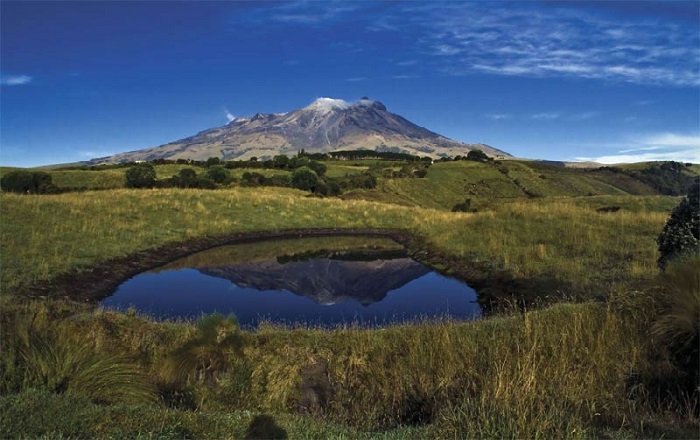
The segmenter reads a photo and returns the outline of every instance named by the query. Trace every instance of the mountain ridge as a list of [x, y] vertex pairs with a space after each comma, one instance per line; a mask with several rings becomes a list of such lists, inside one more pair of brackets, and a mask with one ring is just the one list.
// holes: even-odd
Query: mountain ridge
[[163, 159], [181, 159], [204, 160], [210, 157], [217, 157], [224, 160], [243, 160], [252, 158], [267, 159], [279, 154], [293, 154], [302, 149], [310, 153], [325, 153], [342, 150], [357, 150], [361, 149], [398, 152], [435, 158], [463, 155], [474, 149], [480, 149], [490, 156], [499, 157], [511, 157], [507, 153], [484, 144], [469, 144], [456, 141], [417, 125], [399, 115], [389, 112], [383, 103], [365, 97], [353, 103], [333, 98], [318, 98], [306, 107], [283, 113], [257, 113], [251, 116], [236, 118], [225, 125], [204, 130], [194, 135], [156, 147], [137, 150], [90, 160], [91, 164]]

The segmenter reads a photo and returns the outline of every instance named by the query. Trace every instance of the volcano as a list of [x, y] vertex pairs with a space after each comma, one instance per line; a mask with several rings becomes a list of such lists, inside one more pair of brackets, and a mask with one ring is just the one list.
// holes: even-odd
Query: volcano
[[244, 160], [256, 157], [262, 160], [281, 154], [293, 155], [303, 148], [308, 153], [325, 153], [343, 150], [371, 150], [383, 152], [395, 152], [435, 158], [463, 155], [474, 149], [478, 149], [493, 157], [509, 157], [509, 154], [484, 144], [468, 144], [452, 140], [419, 126], [396, 114], [389, 112], [381, 102], [364, 97], [352, 104], [340, 99], [319, 98], [306, 107], [286, 113], [262, 114], [234, 119], [224, 126], [209, 129], [189, 137], [157, 147], [118, 154], [91, 160], [93, 164], [163, 159], [175, 160], [180, 159], [205, 160], [212, 156], [225, 160]]

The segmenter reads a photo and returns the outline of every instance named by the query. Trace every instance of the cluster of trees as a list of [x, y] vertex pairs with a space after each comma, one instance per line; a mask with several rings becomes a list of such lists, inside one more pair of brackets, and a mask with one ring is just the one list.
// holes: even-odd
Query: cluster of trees
[[294, 170], [290, 176], [286, 176], [276, 175], [268, 177], [256, 172], [248, 172], [244, 173], [241, 180], [241, 184], [245, 186], [272, 186], [291, 187], [321, 195], [332, 196], [340, 195], [344, 191], [358, 188], [371, 189], [377, 186], [377, 179], [372, 173], [366, 172], [343, 177], [337, 177], [333, 178], [320, 174], [310, 167], [306, 166], [302, 166]]
[[126, 186], [130, 188], [176, 187], [183, 188], [191, 188], [212, 189], [216, 188], [218, 184], [223, 184], [231, 181], [231, 175], [229, 170], [222, 166], [211, 166], [198, 175], [194, 169], [188, 168], [181, 169], [178, 174], [166, 179], [157, 180], [155, 169], [151, 163], [139, 163], [129, 168], [125, 174], [126, 180]]
[[16, 170], [6, 173], [0, 180], [0, 187], [4, 191], [27, 194], [40, 194], [57, 193], [61, 191], [53, 184], [51, 175], [45, 172], [39, 171]]
[[432, 159], [428, 157], [422, 157], [400, 152], [388, 152], [390, 151], [383, 152], [371, 150], [348, 150], [342, 151], [330, 152], [328, 155], [334, 159], [349, 160], [372, 159], [413, 162], [420, 161], [432, 162]]

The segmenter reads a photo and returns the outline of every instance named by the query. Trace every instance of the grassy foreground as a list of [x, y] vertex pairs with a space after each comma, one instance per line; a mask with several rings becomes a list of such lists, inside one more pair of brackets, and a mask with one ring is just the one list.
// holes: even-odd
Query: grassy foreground
[[[695, 437], [700, 426], [693, 409], [673, 392], [674, 378], [683, 376], [671, 362], [662, 337], [650, 334], [658, 307], [656, 238], [677, 198], [654, 196], [520, 199], [493, 205], [483, 212], [468, 214], [355, 200], [318, 199], [292, 189], [237, 188], [214, 191], [182, 190], [112, 190], [44, 196], [0, 195], [2, 222], [0, 239], [2, 302], [0, 314], [2, 329], [1, 437], [281, 438], [346, 438], [621, 437]], [[608, 303], [559, 304], [550, 308], [473, 323], [435, 322], [373, 330], [343, 328], [331, 331], [281, 328], [266, 324], [255, 332], [243, 332], [223, 319], [200, 323], [156, 323], [139, 316], [102, 311], [63, 301], [25, 302], [13, 295], [23, 285], [87, 267], [96, 262], [202, 236], [221, 236], [237, 232], [324, 227], [403, 228], [420, 237], [432, 249], [466, 263], [480, 263], [522, 279], [554, 278], [563, 296], [606, 298]], [[597, 208], [613, 204], [622, 208], [616, 213], [597, 213]]]

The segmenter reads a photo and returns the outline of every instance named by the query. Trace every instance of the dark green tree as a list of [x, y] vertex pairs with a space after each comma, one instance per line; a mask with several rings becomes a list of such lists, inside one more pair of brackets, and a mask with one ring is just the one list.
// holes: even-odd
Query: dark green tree
[[51, 192], [56, 189], [52, 183], [52, 179], [51, 175], [45, 172], [37, 171], [32, 171], [19, 170], [12, 171], [4, 175], [0, 180], [0, 186], [5, 191], [21, 193], [40, 194]]
[[210, 179], [219, 184], [223, 182], [230, 177], [230, 171], [222, 166], [212, 166], [206, 171], [205, 176]]
[[180, 171], [178, 175], [179, 181], [179, 186], [183, 188], [193, 188], [197, 186], [197, 175], [194, 169], [189, 168], [185, 168]]
[[311, 161], [308, 163], [308, 167], [317, 174], [317, 176], [321, 177], [326, 173], [327, 169], [327, 167], [322, 163], [318, 161]]
[[217, 157], [209, 157], [206, 162], [205, 165], [207, 167], [213, 166], [221, 164], [221, 160]]
[[274, 168], [283, 169], [287, 168], [289, 166], [290, 160], [286, 155], [278, 155], [273, 157], [273, 162]]
[[318, 175], [314, 171], [307, 167], [301, 167], [296, 169], [293, 173], [291, 182], [293, 187], [303, 190], [308, 191], [313, 191], [318, 183]]
[[481, 162], [490, 160], [489, 159], [488, 157], [482, 150], [478, 149], [473, 149], [467, 154], [466, 159], [472, 161], [481, 161]]
[[129, 168], [126, 172], [126, 186], [129, 188], [152, 188], [156, 182], [156, 173], [152, 164], [148, 163], [139, 163]]
[[657, 239], [659, 254], [658, 265], [664, 271], [669, 261], [680, 255], [687, 254], [693, 252], [697, 253], [700, 249], [700, 179], [696, 178], [691, 186], [687, 196], [683, 198], [679, 204], [673, 211], [663, 230]]

